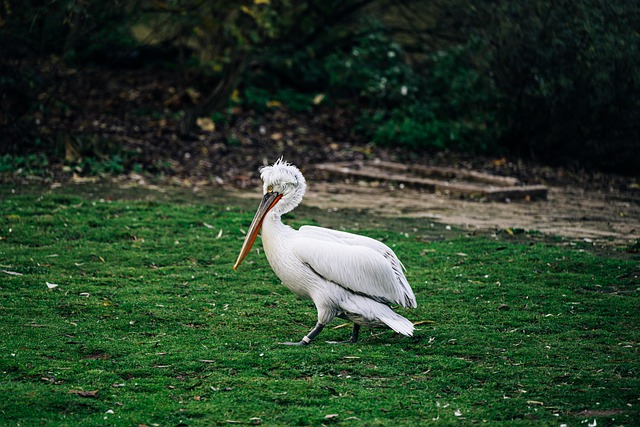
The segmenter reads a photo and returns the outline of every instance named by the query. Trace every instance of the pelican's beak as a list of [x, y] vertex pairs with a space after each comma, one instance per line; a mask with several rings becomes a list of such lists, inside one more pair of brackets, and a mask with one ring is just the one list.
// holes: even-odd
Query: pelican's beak
[[275, 205], [281, 198], [281, 194], [273, 192], [267, 192], [264, 196], [258, 208], [247, 233], [239, 255], [233, 269], [236, 270], [250, 250], [256, 238], [266, 215]]

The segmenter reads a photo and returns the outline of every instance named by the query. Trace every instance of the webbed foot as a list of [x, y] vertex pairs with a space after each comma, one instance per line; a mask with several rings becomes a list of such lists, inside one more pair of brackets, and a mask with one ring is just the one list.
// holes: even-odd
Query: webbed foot
[[285, 345], [294, 346], [302, 346], [307, 345], [321, 332], [325, 325], [318, 322], [312, 330], [298, 342], [284, 342], [279, 344]]

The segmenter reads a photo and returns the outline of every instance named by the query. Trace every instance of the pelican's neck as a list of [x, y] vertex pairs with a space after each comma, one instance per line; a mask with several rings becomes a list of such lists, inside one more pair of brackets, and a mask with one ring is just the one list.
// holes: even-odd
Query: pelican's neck
[[278, 249], [286, 245], [291, 236], [295, 231], [293, 228], [283, 223], [279, 213], [271, 211], [265, 217], [262, 226], [261, 235], [263, 248], [267, 257], [270, 261], [275, 254], [279, 252]]
[[293, 228], [283, 223], [281, 217], [296, 208], [300, 203], [305, 193], [306, 185], [305, 187], [304, 178], [301, 178], [302, 182], [291, 192], [285, 192], [278, 202], [275, 205], [265, 216], [262, 226], [262, 239], [265, 252], [267, 252], [277, 244], [276, 242], [283, 242], [295, 232]]
[[281, 237], [285, 236], [288, 232], [288, 230], [292, 230], [291, 227], [283, 223], [281, 217], [282, 213], [274, 208], [265, 216], [262, 226], [262, 230], [263, 240], [265, 239], [265, 235], [269, 236], [274, 235], [274, 237]]

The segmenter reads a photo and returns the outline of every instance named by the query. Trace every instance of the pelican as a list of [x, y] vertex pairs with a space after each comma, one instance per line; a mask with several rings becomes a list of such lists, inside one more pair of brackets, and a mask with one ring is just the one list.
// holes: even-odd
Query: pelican
[[247, 233], [237, 260], [233, 268], [237, 269], [250, 250], [260, 229], [264, 251], [272, 269], [286, 287], [302, 298], [312, 300], [317, 310], [317, 324], [298, 342], [284, 342], [288, 345], [308, 345], [333, 318], [339, 317], [355, 323], [348, 342], [357, 342], [360, 326], [387, 327], [406, 336], [412, 336], [414, 329], [413, 323], [392, 310], [389, 305], [394, 304], [409, 308], [417, 307], [415, 296], [403, 272], [404, 267], [392, 250], [380, 241], [364, 236], [313, 226], [303, 226], [296, 230], [281, 221], [281, 216], [293, 210], [302, 201], [306, 188], [305, 179], [298, 168], [280, 158], [273, 165], [260, 168], [263, 184], [263, 197]]

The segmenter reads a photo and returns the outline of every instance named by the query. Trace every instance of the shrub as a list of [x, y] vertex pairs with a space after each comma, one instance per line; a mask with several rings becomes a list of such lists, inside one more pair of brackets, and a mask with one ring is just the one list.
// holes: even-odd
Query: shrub
[[587, 0], [571, 1], [533, 0], [525, 2], [484, 2], [483, 6], [473, 9], [479, 14], [472, 18], [475, 33], [482, 42], [483, 57], [479, 64], [492, 78], [501, 100], [497, 113], [506, 130], [502, 143], [511, 149], [550, 162], [580, 162], [637, 174], [640, 161], [640, 39], [637, 26], [640, 21], [640, 3], [632, 0]]
[[478, 73], [468, 61], [468, 53], [471, 47], [455, 47], [431, 54], [423, 61], [410, 66], [411, 57], [405, 53], [399, 44], [378, 35], [359, 40], [351, 51], [345, 54], [335, 54], [326, 61], [327, 73], [333, 77], [330, 81], [332, 93], [358, 95], [365, 107], [365, 112], [358, 128], [364, 135], [381, 144], [422, 149], [462, 149], [474, 151], [485, 151], [494, 146], [493, 142], [499, 133], [491, 106], [497, 102], [490, 80]]

